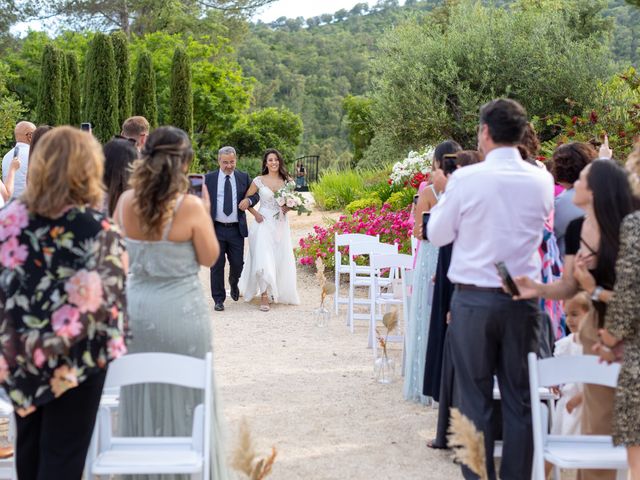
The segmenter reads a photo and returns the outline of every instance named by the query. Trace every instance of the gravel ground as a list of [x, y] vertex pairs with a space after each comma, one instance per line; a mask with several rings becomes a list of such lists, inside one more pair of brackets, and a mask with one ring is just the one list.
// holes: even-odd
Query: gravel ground
[[[450, 461], [448, 453], [428, 449], [425, 442], [434, 436], [437, 410], [406, 402], [402, 397], [402, 377], [389, 385], [378, 384], [373, 377], [373, 352], [367, 348], [367, 328], [365, 322], [356, 325], [356, 333], [350, 334], [346, 326], [344, 306], [339, 317], [333, 316], [327, 328], [315, 327], [310, 312], [319, 305], [320, 291], [312, 271], [298, 268], [298, 287], [302, 303], [298, 306], [274, 305], [269, 313], [259, 312], [256, 304], [227, 300], [225, 313], [214, 312], [211, 304], [215, 336], [214, 349], [216, 374], [231, 442], [234, 443], [240, 420], [244, 417], [248, 420], [258, 451], [266, 454], [273, 445], [279, 453], [271, 477], [278, 480], [381, 479], [436, 479], [459, 478], [459, 469]], [[296, 241], [324, 220], [320, 212], [308, 217], [292, 217], [292, 235]], [[209, 291], [208, 271], [202, 270], [201, 276], [205, 290]], [[399, 361], [400, 350], [391, 350]]]

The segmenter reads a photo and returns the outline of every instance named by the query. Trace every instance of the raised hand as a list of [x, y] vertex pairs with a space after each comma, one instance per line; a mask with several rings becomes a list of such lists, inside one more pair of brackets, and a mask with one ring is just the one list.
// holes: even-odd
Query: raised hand
[[21, 166], [21, 162], [19, 158], [20, 157], [14, 156], [10, 165], [10, 169], [14, 171], [15, 171], [19, 170]]
[[599, 151], [599, 158], [603, 158], [610, 159], [612, 158], [612, 153], [613, 153], [609, 146], [608, 135], [605, 134], [603, 143], [601, 145]]
[[202, 195], [201, 200], [207, 212], [210, 212], [211, 208], [211, 203], [209, 194], [207, 188], [203, 188], [202, 191]]

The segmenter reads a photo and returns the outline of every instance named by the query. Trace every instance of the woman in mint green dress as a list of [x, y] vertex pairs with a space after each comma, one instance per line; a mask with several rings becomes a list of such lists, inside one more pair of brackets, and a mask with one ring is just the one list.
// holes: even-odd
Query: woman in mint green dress
[[423, 182], [419, 188], [419, 198], [414, 210], [415, 220], [414, 234], [419, 240], [414, 260], [413, 283], [409, 312], [409, 320], [406, 333], [407, 337], [406, 352], [406, 368], [404, 380], [403, 393], [404, 399], [428, 405], [430, 398], [422, 394], [423, 387], [427, 340], [433, 293], [433, 278], [436, 268], [439, 249], [417, 235], [422, 221], [422, 213], [427, 212], [436, 204], [439, 195], [433, 185], [428, 185]]
[[[189, 139], [182, 130], [172, 127], [160, 127], [149, 136], [140, 159], [136, 161], [130, 183], [133, 188], [121, 194], [115, 216], [125, 238], [130, 260], [130, 266], [126, 289], [132, 339], [129, 345], [129, 353], [162, 352], [204, 358], [212, 349], [212, 318], [198, 275], [201, 266], [210, 267], [218, 257], [219, 249], [210, 214], [210, 201], [206, 188], [202, 192], [202, 198], [186, 193], [188, 187], [187, 172], [193, 153]], [[187, 436], [191, 434], [194, 408], [203, 401], [202, 391], [173, 385], [149, 384], [125, 387], [121, 390], [119, 417], [121, 431], [124, 436]], [[221, 415], [214, 379], [211, 430], [211, 477], [205, 480], [226, 480], [230, 477], [225, 464], [226, 453], [220, 427]], [[189, 476], [135, 476], [134, 479], [188, 480]]]

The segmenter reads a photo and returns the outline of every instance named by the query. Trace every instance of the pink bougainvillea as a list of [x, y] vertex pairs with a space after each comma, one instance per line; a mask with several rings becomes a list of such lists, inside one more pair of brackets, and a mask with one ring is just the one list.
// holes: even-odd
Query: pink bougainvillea
[[[410, 220], [410, 208], [394, 212], [389, 205], [385, 204], [379, 209], [371, 207], [356, 211], [350, 216], [341, 216], [338, 221], [325, 227], [314, 225], [314, 232], [299, 240], [299, 245], [295, 252], [300, 265], [314, 265], [316, 258], [322, 258], [326, 267], [334, 268], [334, 244], [335, 234], [357, 233], [371, 235], [380, 235], [380, 242], [392, 244], [397, 242], [401, 253], [410, 253], [411, 245], [412, 222]], [[347, 252], [345, 247], [343, 254]]]

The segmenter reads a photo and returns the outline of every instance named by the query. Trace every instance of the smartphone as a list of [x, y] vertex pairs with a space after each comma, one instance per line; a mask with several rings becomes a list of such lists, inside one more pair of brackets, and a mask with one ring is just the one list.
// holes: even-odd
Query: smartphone
[[83, 131], [91, 132], [92, 131], [92, 127], [91, 123], [87, 122], [83, 122], [82, 124], [81, 122], [80, 129]]
[[418, 203], [419, 195], [420, 194], [415, 194], [413, 197], [413, 203], [414, 205]]
[[205, 181], [205, 177], [204, 174], [189, 174], [188, 177], [190, 184], [189, 193], [193, 194], [201, 198], [202, 196], [202, 192]]
[[430, 212], [423, 212], [422, 217], [422, 237], [424, 240], [428, 240], [428, 234], [427, 229], [430, 216]]
[[15, 158], [19, 158], [20, 150], [20, 146], [18, 145], [17, 144], [14, 148], [14, 152], [13, 157]]
[[496, 270], [501, 279], [503, 283], [507, 288], [507, 289], [512, 296], [519, 296], [520, 294], [519, 290], [513, 279], [510, 274], [504, 262], [500, 261], [495, 263]]

